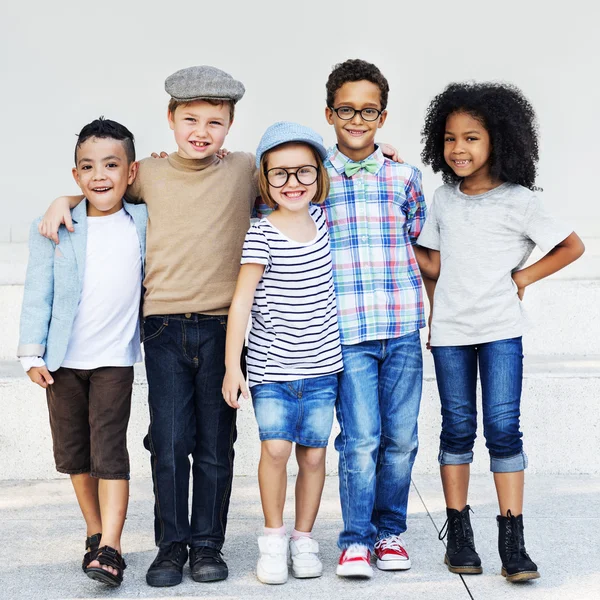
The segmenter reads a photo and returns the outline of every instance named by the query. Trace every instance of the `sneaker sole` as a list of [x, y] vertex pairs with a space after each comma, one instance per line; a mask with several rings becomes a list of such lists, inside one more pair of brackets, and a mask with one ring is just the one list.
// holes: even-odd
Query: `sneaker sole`
[[482, 567], [470, 566], [452, 566], [446, 554], [444, 558], [444, 563], [446, 564], [449, 571], [456, 574], [480, 574], [484, 571]]
[[262, 573], [258, 567], [257, 570], [257, 577], [260, 582], [264, 584], [271, 585], [281, 585], [286, 583], [288, 579], [288, 571], [283, 572], [275, 575]]
[[336, 569], [336, 575], [341, 577], [358, 578], [369, 579], [373, 577], [373, 572], [372, 568], [368, 565], [361, 566], [357, 568], [356, 564], [352, 566], [342, 565], [338, 565]]
[[411, 564], [410, 560], [383, 560], [377, 559], [376, 564], [378, 569], [385, 571], [396, 570], [408, 570], [411, 568]]
[[298, 568], [292, 565], [292, 575], [296, 578], [300, 579], [307, 578], [314, 578], [322, 576], [323, 570], [322, 564], [320, 568], [300, 567]]
[[148, 573], [146, 576], [146, 582], [149, 586], [154, 587], [172, 587], [178, 585], [182, 582], [183, 576], [175, 577], [171, 576], [167, 577], [155, 576], [148, 576]]
[[522, 582], [535, 579], [540, 578], [540, 575], [538, 571], [528, 571], [516, 573], [512, 575], [509, 575], [503, 566], [500, 573], [505, 577], [507, 581], [515, 583], [518, 582]]
[[220, 572], [216, 571], [210, 572], [203, 574], [194, 574], [192, 571], [192, 579], [197, 582], [204, 583], [208, 582], [221, 581], [227, 579], [228, 575], [228, 569], [224, 572]]

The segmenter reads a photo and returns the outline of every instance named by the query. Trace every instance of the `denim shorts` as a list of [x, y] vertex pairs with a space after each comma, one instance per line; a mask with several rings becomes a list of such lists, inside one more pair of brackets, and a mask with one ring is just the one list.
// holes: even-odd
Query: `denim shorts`
[[329, 375], [286, 382], [267, 383], [255, 385], [250, 389], [261, 441], [276, 439], [285, 440], [309, 447], [327, 447], [333, 421], [334, 409], [338, 386], [338, 375]]

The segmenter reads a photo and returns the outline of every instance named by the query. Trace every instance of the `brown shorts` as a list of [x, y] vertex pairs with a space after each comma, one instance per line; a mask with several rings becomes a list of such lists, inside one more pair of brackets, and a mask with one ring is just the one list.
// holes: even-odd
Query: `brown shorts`
[[47, 398], [56, 468], [60, 473], [73, 474], [89, 473], [94, 477], [104, 479], [129, 479], [129, 460], [126, 435], [130, 415], [132, 388], [134, 375], [133, 367], [102, 367], [90, 370], [60, 368], [53, 373], [54, 383], [47, 388]]

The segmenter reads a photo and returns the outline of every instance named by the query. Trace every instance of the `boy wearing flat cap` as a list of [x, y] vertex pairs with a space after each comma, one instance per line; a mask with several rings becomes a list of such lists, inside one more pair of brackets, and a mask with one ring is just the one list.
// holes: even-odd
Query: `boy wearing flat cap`
[[[178, 147], [166, 160], [150, 158], [140, 161], [138, 176], [127, 192], [128, 201], [147, 203], [148, 219], [144, 307], [144, 351], [149, 390], [150, 428], [144, 443], [150, 452], [155, 498], [155, 538], [159, 551], [146, 576], [149, 586], [172, 586], [182, 582], [182, 568], [189, 556], [192, 577], [197, 581], [225, 580], [229, 571], [220, 553], [224, 540], [231, 489], [237, 412], [223, 401], [221, 387], [225, 372], [225, 342], [228, 312], [237, 279], [243, 243], [258, 192], [254, 155], [235, 151], [220, 159], [217, 155], [233, 121], [235, 103], [243, 97], [245, 87], [228, 74], [211, 66], [185, 68], [168, 77], [164, 87], [171, 97], [167, 117]], [[81, 197], [56, 199], [40, 229], [51, 237], [62, 221], [72, 230], [69, 210]], [[191, 519], [188, 511], [190, 454], [193, 474]]]

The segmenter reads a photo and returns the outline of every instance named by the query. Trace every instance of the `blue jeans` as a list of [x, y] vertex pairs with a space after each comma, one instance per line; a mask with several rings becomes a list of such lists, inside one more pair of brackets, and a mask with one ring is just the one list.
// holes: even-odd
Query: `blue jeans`
[[[225, 369], [224, 358], [227, 316], [188, 315], [167, 315], [146, 317], [144, 324], [145, 359], [149, 391], [150, 425], [145, 444], [150, 451], [155, 500], [155, 539], [158, 546], [165, 547], [174, 542], [184, 542], [193, 547], [205, 546], [220, 549], [224, 540], [232, 481], [234, 452], [233, 445], [236, 438], [236, 411], [224, 402], [221, 391]], [[193, 480], [191, 522], [189, 516], [190, 454], [193, 462], [192, 469]]]
[[422, 355], [419, 331], [395, 339], [368, 341], [353, 345], [342, 345], [344, 370], [340, 375], [336, 412], [341, 431], [334, 444], [339, 453], [339, 473], [340, 495], [344, 528], [339, 537], [338, 546], [343, 549], [355, 543], [372, 547], [377, 540], [402, 533], [406, 530], [407, 503], [412, 470], [418, 447], [417, 424], [422, 388]]
[[432, 347], [439, 393], [441, 401], [442, 423], [439, 459], [440, 465], [455, 465], [472, 463], [473, 457], [473, 448], [476, 436], [477, 420], [476, 391], [478, 362], [481, 384], [484, 434], [490, 457], [490, 468], [492, 472], [514, 472], [524, 470], [527, 465], [527, 458], [523, 451], [522, 436], [520, 429], [520, 406], [522, 386], [523, 362], [522, 339], [519, 337], [474, 345]]

